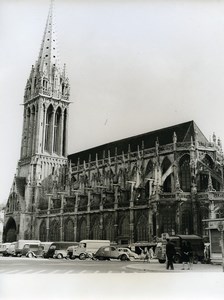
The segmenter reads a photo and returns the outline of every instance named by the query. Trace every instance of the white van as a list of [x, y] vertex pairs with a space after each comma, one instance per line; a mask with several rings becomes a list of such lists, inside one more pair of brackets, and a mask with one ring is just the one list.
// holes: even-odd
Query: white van
[[16, 242], [15, 249], [15, 255], [18, 256], [22, 256], [24, 253], [24, 245], [28, 250], [29, 246], [29, 245], [38, 246], [36, 247], [40, 246], [41, 242], [40, 240], [19, 240]]
[[15, 256], [15, 252], [16, 244], [18, 242], [13, 242], [9, 244], [6, 249], [5, 252], [4, 256]]
[[92, 257], [100, 247], [105, 246], [110, 246], [110, 240], [82, 240], [81, 242], [80, 240], [78, 247], [74, 247], [73, 250], [73, 259], [78, 257], [81, 260], [83, 260], [87, 258], [88, 257]]

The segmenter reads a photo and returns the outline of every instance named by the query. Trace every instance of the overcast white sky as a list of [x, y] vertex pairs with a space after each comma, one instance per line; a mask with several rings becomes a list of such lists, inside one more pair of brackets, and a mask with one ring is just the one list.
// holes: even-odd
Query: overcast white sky
[[[194, 120], [208, 139], [214, 131], [224, 143], [223, 111], [224, 91], [224, 1], [192, 1], [158, 1], [120, 0], [115, 1], [55, 0], [55, 11], [61, 64], [67, 64], [71, 87], [71, 98], [69, 131], [69, 154], [108, 142], [187, 121]], [[0, 138], [1, 142], [0, 155], [0, 202], [6, 201], [9, 192], [20, 154], [20, 149], [23, 115], [22, 103], [25, 85], [32, 65], [37, 59], [46, 21], [50, 0], [0, 0]]]

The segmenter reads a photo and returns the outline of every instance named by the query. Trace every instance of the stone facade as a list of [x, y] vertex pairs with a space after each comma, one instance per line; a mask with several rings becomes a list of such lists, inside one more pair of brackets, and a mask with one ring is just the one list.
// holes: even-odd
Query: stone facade
[[223, 215], [224, 211], [223, 203], [223, 156], [220, 142], [216, 142], [215, 136], [213, 142], [208, 142], [194, 122], [185, 123], [101, 146], [67, 156], [70, 163], [66, 169], [63, 176], [52, 179], [52, 193], [45, 198], [36, 215], [36, 236], [42, 240], [54, 240], [77, 241], [87, 238], [92, 239], [108, 239], [119, 244], [127, 244], [141, 242], [152, 242], [155, 236], [159, 237], [165, 232], [171, 235], [178, 234], [192, 234], [207, 235], [202, 220], [212, 216]]

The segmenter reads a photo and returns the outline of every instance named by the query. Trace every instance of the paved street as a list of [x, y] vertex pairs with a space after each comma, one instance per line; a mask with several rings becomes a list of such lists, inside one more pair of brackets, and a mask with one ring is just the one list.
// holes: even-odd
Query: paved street
[[118, 273], [143, 272], [140, 270], [134, 270], [126, 268], [131, 262], [122, 262], [118, 260], [108, 261], [96, 261], [90, 260], [80, 261], [79, 259], [73, 260], [69, 260], [63, 259], [61, 260], [57, 259], [29, 258], [25, 258], [0, 257], [0, 274], [65, 274], [88, 273]]
[[222, 273], [222, 266], [220, 265], [203, 264], [199, 263], [198, 264], [194, 264], [191, 270], [181, 270], [183, 265], [179, 264], [175, 264], [174, 267], [175, 267], [174, 271], [166, 270], [165, 264], [161, 264], [155, 259], [150, 262], [151, 263], [136, 260], [134, 261], [123, 262], [118, 260], [104, 261], [96, 261], [90, 260], [80, 261], [79, 259], [73, 260], [68, 260], [64, 259], [60, 260], [56, 259], [30, 258], [6, 257], [0, 257], [0, 274], [72, 274], [87, 273], [91, 274], [102, 273], [145, 273], [156, 272], [165, 273], [163, 272], [180, 273], [215, 272]]
[[36, 259], [22, 258], [0, 257], [0, 300], [50, 299], [83, 300], [114, 299], [119, 300], [127, 299], [131, 300], [140, 299], [164, 299], [168, 300], [178, 299], [183, 300], [188, 299], [214, 299], [219, 300], [223, 299], [224, 290], [222, 266], [218, 265], [214, 265], [198, 264], [193, 266], [193, 270], [181, 271], [181, 264], [175, 264], [175, 271], [169, 271], [165, 270], [165, 264], [159, 264], [156, 259], [149, 263], [138, 261], [129, 262], [113, 261], [101, 261], [59, 260], [38, 258]]

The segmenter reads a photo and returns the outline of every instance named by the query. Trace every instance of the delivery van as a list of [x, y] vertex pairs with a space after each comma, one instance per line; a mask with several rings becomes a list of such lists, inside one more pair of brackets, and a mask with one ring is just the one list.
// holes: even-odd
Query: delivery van
[[5, 250], [4, 255], [5, 256], [16, 256], [16, 255], [15, 251], [17, 242], [13, 242], [9, 244]]
[[40, 246], [41, 242], [40, 240], [18, 240], [15, 245], [15, 256], [19, 256], [26, 255], [26, 253], [30, 250], [28, 250], [30, 247], [30, 245], [38, 247]]
[[72, 258], [78, 258], [81, 260], [83, 260], [87, 258], [88, 257], [92, 258], [99, 248], [105, 246], [110, 246], [110, 240], [81, 240], [79, 243], [78, 247], [74, 247], [73, 251], [73, 255]]
[[[169, 238], [171, 243], [173, 243], [176, 251], [176, 255], [174, 257], [174, 262], [176, 263], [180, 263], [182, 262], [182, 258], [181, 251], [183, 241], [186, 241], [190, 243], [192, 248], [193, 254], [193, 263], [197, 263], [199, 261], [204, 262], [204, 245], [203, 240], [200, 236], [194, 235], [177, 235], [175, 236], [170, 236]], [[155, 251], [156, 258], [158, 259], [160, 263], [164, 263], [166, 260], [166, 241], [162, 241], [157, 244]]]

